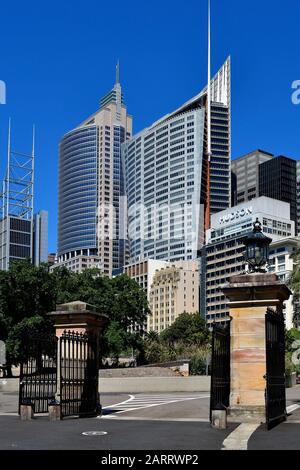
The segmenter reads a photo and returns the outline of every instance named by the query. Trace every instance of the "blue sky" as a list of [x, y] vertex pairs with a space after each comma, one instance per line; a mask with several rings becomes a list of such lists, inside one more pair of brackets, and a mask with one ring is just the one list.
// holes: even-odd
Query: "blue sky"
[[[0, 170], [2, 179], [6, 160], [7, 130], [8, 116], [12, 118], [12, 139], [14, 150], [30, 152], [32, 123], [36, 124], [36, 162], [35, 209], [48, 209], [50, 218], [49, 239], [49, 251], [56, 251], [57, 187], [57, 150], [60, 137], [97, 109], [99, 99], [113, 86], [116, 60], [121, 59], [121, 80], [128, 110], [133, 115], [135, 133], [172, 110], [194, 95], [204, 86], [206, 78], [207, 16], [207, 0], [154, 0], [145, 3], [139, 0], [115, 1], [92, 0], [88, 2], [53, 0], [47, 4], [29, 0], [25, 2], [18, 1], [2, 3], [0, 13], [0, 79], [7, 83], [7, 105], [0, 105]], [[212, 0], [212, 71], [216, 72], [229, 53], [232, 58], [232, 153], [233, 159], [257, 148], [300, 159], [300, 107], [291, 103], [291, 85], [294, 80], [300, 80], [300, 59], [299, 34], [300, 1], [293, 0]]]

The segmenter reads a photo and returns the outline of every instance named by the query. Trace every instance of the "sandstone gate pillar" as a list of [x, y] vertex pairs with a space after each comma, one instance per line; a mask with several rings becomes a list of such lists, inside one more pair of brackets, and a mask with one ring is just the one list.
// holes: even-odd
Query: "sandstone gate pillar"
[[289, 298], [291, 293], [287, 286], [278, 280], [276, 274], [262, 273], [232, 276], [230, 283], [223, 289], [226, 296], [229, 300], [230, 315], [232, 319], [231, 324], [231, 372], [230, 405], [228, 412], [229, 421], [245, 422], [252, 421], [266, 423], [266, 416], [265, 391], [266, 387], [266, 350], [265, 317], [268, 307], [276, 310], [282, 308], [283, 302]]

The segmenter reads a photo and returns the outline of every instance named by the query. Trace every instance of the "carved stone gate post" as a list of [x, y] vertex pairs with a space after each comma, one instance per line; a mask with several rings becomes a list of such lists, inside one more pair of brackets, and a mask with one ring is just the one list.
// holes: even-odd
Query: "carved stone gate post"
[[230, 405], [228, 412], [229, 421], [248, 422], [246, 421], [266, 422], [265, 394], [266, 384], [266, 354], [265, 319], [267, 308], [282, 309], [283, 303], [290, 297], [291, 293], [287, 286], [278, 280], [276, 274], [264, 273], [255, 273], [251, 274], [233, 276], [227, 286], [223, 289], [224, 293], [229, 300], [230, 315], [232, 319], [231, 326], [231, 372]]

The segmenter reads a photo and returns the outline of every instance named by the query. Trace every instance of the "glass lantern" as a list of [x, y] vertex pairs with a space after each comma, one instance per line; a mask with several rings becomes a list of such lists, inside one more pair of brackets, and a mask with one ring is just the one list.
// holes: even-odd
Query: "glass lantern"
[[249, 272], [253, 273], [258, 272], [263, 273], [267, 271], [266, 268], [269, 258], [269, 246], [272, 241], [272, 239], [264, 235], [262, 231], [262, 225], [257, 218], [253, 225], [253, 231], [249, 233], [247, 237], [243, 240], [246, 248], [245, 259], [249, 266]]

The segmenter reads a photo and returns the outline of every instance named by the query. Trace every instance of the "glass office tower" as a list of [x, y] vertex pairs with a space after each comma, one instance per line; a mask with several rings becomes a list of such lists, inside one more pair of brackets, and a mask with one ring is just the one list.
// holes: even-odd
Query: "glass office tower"
[[115, 86], [100, 102], [100, 109], [75, 129], [65, 135], [60, 143], [59, 156], [58, 230], [58, 264], [73, 269], [76, 265], [100, 268], [106, 274], [111, 275], [114, 269], [124, 265], [125, 247], [124, 237], [120, 231], [120, 209], [124, 192], [123, 170], [121, 164], [121, 144], [127, 139], [131, 137], [132, 127], [132, 118], [127, 113], [123, 98], [119, 77], [119, 66], [117, 66], [117, 74]]
[[290, 204], [290, 210], [291, 220], [297, 223], [297, 161], [284, 156], [279, 156], [263, 163], [259, 167], [259, 195], [277, 199]]
[[205, 228], [205, 213], [208, 208], [211, 214], [230, 207], [230, 182], [231, 178], [230, 165], [231, 152], [230, 133], [230, 60], [229, 57], [211, 82], [211, 139], [212, 153], [210, 163], [208, 162], [207, 141], [207, 88], [175, 111], [164, 117], [123, 145], [122, 153], [128, 202], [128, 233], [131, 263], [150, 258], [172, 261], [196, 259], [198, 251], [204, 243]]

